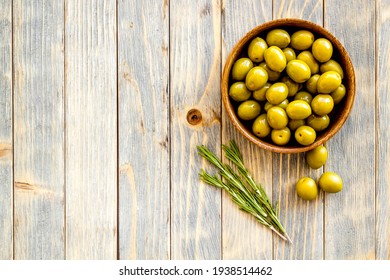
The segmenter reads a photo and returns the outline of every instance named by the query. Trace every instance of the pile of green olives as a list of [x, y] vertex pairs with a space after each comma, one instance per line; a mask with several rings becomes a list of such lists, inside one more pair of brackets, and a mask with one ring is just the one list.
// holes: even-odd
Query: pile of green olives
[[300, 30], [289, 32], [280, 28], [271, 30], [265, 34], [252, 39], [247, 46], [239, 59], [234, 62], [231, 71], [229, 89], [229, 95], [236, 108], [237, 115], [252, 131], [257, 137], [281, 146], [294, 142], [304, 146], [312, 144], [316, 139], [318, 134], [325, 130], [331, 122], [331, 115], [335, 108], [342, 100], [346, 94], [346, 88], [343, 83], [344, 73], [342, 66], [336, 61], [332, 43], [328, 39], [315, 36], [310, 30]]

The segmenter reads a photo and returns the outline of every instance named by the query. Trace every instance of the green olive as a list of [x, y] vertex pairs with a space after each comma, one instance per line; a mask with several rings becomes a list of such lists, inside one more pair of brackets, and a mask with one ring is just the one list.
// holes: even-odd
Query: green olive
[[325, 146], [321, 145], [309, 151], [305, 154], [305, 158], [307, 163], [311, 168], [316, 169], [320, 168], [321, 167], [326, 163], [328, 155], [328, 152]]
[[289, 128], [287, 127], [280, 129], [273, 129], [271, 133], [271, 140], [276, 144], [282, 146], [282, 145], [286, 145], [290, 140], [291, 136], [291, 132]]
[[287, 105], [286, 112], [287, 114], [290, 119], [305, 119], [312, 114], [312, 111], [310, 106], [306, 101], [300, 100], [294, 100]]
[[234, 64], [232, 68], [232, 79], [235, 80], [240, 80], [238, 81], [244, 80], [248, 72], [252, 69], [254, 65], [252, 61], [248, 58], [239, 58]]
[[229, 95], [234, 101], [241, 102], [246, 100], [250, 98], [251, 94], [251, 93], [246, 87], [244, 82], [234, 82], [236, 83], [232, 84], [229, 90]]
[[260, 62], [264, 60], [264, 52], [268, 47], [268, 46], [265, 40], [259, 37], [255, 37], [250, 43], [248, 47], [248, 55], [250, 59], [254, 62]]
[[260, 114], [261, 110], [260, 104], [256, 101], [252, 100], [248, 100], [243, 102], [238, 106], [238, 109], [237, 114], [240, 119], [245, 120], [250, 120], [254, 119]]
[[324, 172], [320, 177], [318, 181], [319, 187], [325, 192], [332, 193], [336, 193], [341, 191], [343, 187], [343, 183], [341, 177], [337, 173], [333, 172]]
[[252, 130], [255, 135], [260, 138], [263, 138], [269, 135], [271, 131], [271, 127], [269, 125], [267, 121], [267, 116], [265, 113], [260, 115], [254, 120], [252, 127]]
[[275, 106], [279, 107], [285, 110], [287, 108], [289, 101], [290, 100], [286, 99], [284, 100], [280, 103], [276, 105], [272, 104], [271, 103], [267, 101], [264, 106], [264, 109], [267, 113], [268, 111], [268, 109]]
[[288, 117], [285, 110], [280, 107], [276, 106], [272, 106], [274, 107], [269, 108], [267, 112], [267, 120], [270, 126], [274, 129], [282, 129], [286, 127], [288, 123]]
[[289, 101], [287, 98], [280, 103], [276, 105], [276, 106], [280, 107], [285, 110], [286, 110], [287, 107], [289, 103]]
[[331, 93], [331, 95], [333, 99], [335, 105], [340, 103], [346, 94], [346, 89], [344, 85], [342, 83], [336, 90]]
[[305, 30], [299, 30], [301, 31], [294, 32], [291, 36], [291, 45], [294, 49], [299, 50], [304, 50], [309, 49], [312, 45], [314, 41], [314, 35], [312, 32]]
[[286, 85], [286, 84], [279, 82], [272, 84], [271, 87], [267, 90], [266, 94], [266, 98], [268, 102], [274, 105], [276, 105], [280, 103], [287, 98], [288, 94], [288, 88]]
[[286, 71], [289, 77], [293, 80], [298, 83], [302, 83], [308, 80], [311, 76], [311, 72], [310, 68], [304, 61], [295, 59], [297, 60], [292, 60], [287, 64]]
[[295, 49], [289, 48], [291, 47], [287, 47], [282, 49], [283, 53], [285, 54], [287, 63], [292, 60], [295, 59], [296, 59], [296, 54], [294, 50]]
[[291, 78], [287, 76], [283, 76], [280, 80], [281, 82], [285, 83], [288, 88], [288, 95], [289, 97], [293, 97], [298, 91], [301, 87], [302, 85], [298, 83], [297, 83], [291, 79]]
[[273, 107], [275, 106], [267, 101], [264, 105], [264, 109], [267, 113], [268, 111], [271, 107]]
[[285, 110], [287, 108], [289, 101], [290, 100], [286, 99], [284, 100], [280, 103], [275, 105], [270, 103], [270, 102], [267, 101], [264, 106], [265, 111], [268, 112], [268, 109], [275, 106], [279, 107]]
[[269, 31], [266, 36], [266, 41], [269, 46], [276, 46], [280, 48], [284, 48], [288, 46], [289, 45], [291, 40], [290, 36], [288, 32], [282, 29], [276, 29]]
[[268, 75], [268, 81], [274, 82], [278, 80], [280, 78], [281, 74], [280, 72], [277, 72], [270, 69], [265, 62], [263, 62], [258, 65], [262, 67], [267, 71]]
[[333, 110], [334, 106], [334, 102], [331, 96], [327, 94], [317, 94], [313, 99], [311, 103], [311, 106], [314, 113], [320, 116], [323, 116], [328, 114]]
[[320, 39], [315, 40], [312, 45], [312, 51], [313, 55], [317, 61], [323, 63], [327, 61], [332, 58], [333, 52], [333, 47], [331, 42], [327, 39], [323, 38], [318, 38]]
[[265, 50], [264, 54], [264, 58], [267, 65], [270, 69], [277, 72], [281, 72], [285, 69], [287, 61], [286, 62], [286, 57], [283, 52], [279, 47], [275, 46], [272, 46]]
[[316, 131], [319, 132], [324, 130], [328, 127], [330, 123], [330, 119], [328, 115], [318, 116], [313, 114], [306, 119], [306, 124], [311, 127]]
[[309, 80], [306, 81], [306, 89], [312, 94], [318, 93], [317, 92], [317, 83], [320, 76], [319, 74], [315, 74], [311, 76]]
[[257, 90], [253, 92], [253, 98], [258, 101], [266, 101], [266, 97], [265, 96], [266, 92], [270, 87], [272, 84], [267, 82], [264, 86]]
[[294, 100], [302, 100], [308, 103], [309, 104], [311, 104], [312, 99], [313, 99], [312, 95], [308, 92], [304, 91], [302, 91], [298, 92], [294, 97]]
[[266, 84], [268, 80], [268, 74], [266, 70], [262, 67], [258, 66], [255, 66], [248, 72], [245, 79], [245, 83], [247, 88], [252, 91], [258, 90]]
[[306, 125], [302, 126], [300, 126], [295, 132], [295, 138], [298, 143], [305, 146], [312, 144], [315, 140], [316, 138], [316, 134], [315, 130], [311, 127]]
[[323, 73], [327, 72], [328, 71], [335, 71], [339, 73], [342, 80], [344, 77], [344, 73], [342, 68], [340, 64], [334, 60], [332, 59], [330, 59], [330, 60], [322, 64], [321, 64], [320, 68], [320, 72]]
[[305, 62], [309, 67], [312, 75], [318, 73], [320, 68], [319, 64], [314, 57], [310, 51], [302, 51], [297, 57], [298, 60], [301, 60]]
[[305, 200], [313, 200], [317, 197], [318, 193], [318, 188], [316, 183], [312, 178], [308, 177], [301, 177], [296, 184], [296, 192], [299, 197]]
[[305, 125], [305, 120], [303, 119], [298, 119], [296, 120], [290, 119], [288, 124], [288, 128], [289, 127], [291, 131], [295, 131], [297, 129], [301, 126]]
[[317, 82], [317, 89], [318, 93], [330, 93], [337, 89], [340, 85], [342, 81], [339, 73], [335, 71], [327, 71], [320, 76]]

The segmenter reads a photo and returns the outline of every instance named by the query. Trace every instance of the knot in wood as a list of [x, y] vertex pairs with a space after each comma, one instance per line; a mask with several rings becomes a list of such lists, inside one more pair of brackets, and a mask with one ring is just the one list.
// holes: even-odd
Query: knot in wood
[[196, 109], [192, 109], [188, 111], [187, 115], [187, 119], [188, 123], [192, 125], [196, 125], [200, 123], [202, 119], [202, 115], [200, 111]]

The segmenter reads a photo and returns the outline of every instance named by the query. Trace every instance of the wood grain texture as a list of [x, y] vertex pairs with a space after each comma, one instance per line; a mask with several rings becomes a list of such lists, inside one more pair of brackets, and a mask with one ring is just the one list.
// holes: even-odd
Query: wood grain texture
[[[273, 172], [274, 200], [279, 201], [281, 222], [285, 225], [286, 229], [292, 240], [293, 244], [291, 245], [278, 239], [275, 240], [274, 253], [274, 259], [323, 259], [323, 197], [321, 192], [316, 200], [308, 202], [301, 199], [297, 196], [295, 189], [295, 184], [301, 177], [306, 176], [310, 177], [316, 180], [319, 176], [322, 170], [313, 170], [306, 164], [303, 152], [298, 154], [275, 154], [273, 157]], [[305, 19], [321, 25], [323, 21], [323, 0], [313, 1], [293, 0], [295, 1], [274, 0], [273, 5], [274, 19], [279, 18], [291, 17]]]
[[389, 37], [390, 25], [390, 0], [378, 0], [376, 10], [376, 18], [377, 44], [376, 49], [377, 75], [376, 79], [377, 83], [377, 107], [376, 107], [378, 119], [376, 133], [378, 138], [377, 147], [376, 170], [377, 174], [376, 187], [376, 241], [375, 245], [376, 251], [376, 259], [390, 260], [390, 223], [389, 219], [390, 213], [390, 143], [389, 139], [390, 137], [389, 129], [390, 123], [390, 100], [388, 94], [390, 91], [390, 85], [388, 79], [390, 75], [390, 59], [389, 55], [390, 51]]
[[[232, 202], [229, 194], [223, 193], [222, 207], [223, 221], [222, 225], [223, 259], [273, 259], [273, 252], [272, 233], [248, 214], [241, 211], [236, 204]], [[272, 5], [271, 1], [223, 1], [222, 12], [222, 67], [228, 55], [238, 40], [254, 27], [272, 19]], [[233, 138], [239, 146], [247, 167], [252, 173], [254, 178], [265, 187], [270, 199], [272, 198], [272, 153], [264, 150], [251, 143], [236, 130], [230, 121], [224, 108], [222, 109], [222, 143], [226, 144]], [[242, 11], [245, 11], [246, 16], [242, 17]]]
[[341, 193], [333, 195], [328, 193], [325, 198], [325, 259], [375, 259], [375, 152], [377, 147], [375, 141], [375, 71], [375, 1], [354, 1], [353, 6], [349, 3], [331, 0], [326, 0], [324, 17], [325, 27], [337, 37], [349, 52], [355, 69], [356, 79], [356, 94], [355, 103], [350, 116], [341, 131], [333, 138], [328, 147], [329, 157], [325, 170], [338, 172], [343, 179], [343, 189]]
[[12, 168], [13, 160], [13, 155], [12, 151], [13, 147], [12, 126], [12, 40], [12, 2], [5, 0], [0, 0], [0, 90], [0, 249], [0, 260], [8, 260], [13, 258], [13, 211], [13, 172]]
[[[171, 94], [170, 98], [171, 132], [171, 259], [221, 259], [221, 191], [199, 182], [198, 173], [202, 167], [214, 172], [206, 162], [197, 155], [196, 145], [204, 144], [219, 155], [221, 138], [220, 128], [221, 124], [220, 115], [221, 100], [220, 95], [221, 39], [221, 4], [219, 0], [209, 1], [205, 0], [194, 2], [181, 0], [170, 2], [170, 84]], [[196, 125], [192, 125], [187, 122], [187, 113], [194, 108], [200, 111], [203, 119]]]
[[325, 0], [275, 0], [273, 6], [274, 15], [274, 19], [281, 18], [298, 18], [307, 20], [315, 23], [322, 26], [323, 4]]
[[66, 259], [117, 259], [117, 254], [117, 80], [116, 51], [117, 40], [116, 33], [116, 1], [76, 1], [70, 0], [65, 3], [66, 24], [65, 53], [66, 122]]
[[170, 219], [169, 130], [169, 94], [168, 90], [169, 76], [169, 10], [168, 1], [159, 1], [151, 5], [145, 1], [118, 1], [118, 35], [119, 123], [119, 237], [120, 259], [170, 259]]
[[14, 160], [14, 241], [15, 259], [64, 259], [64, 106], [64, 47], [63, 43], [64, 31], [64, 7], [62, 1], [49, 1], [39, 0], [33, 1], [13, 1], [14, 59], [14, 146], [15, 155]]

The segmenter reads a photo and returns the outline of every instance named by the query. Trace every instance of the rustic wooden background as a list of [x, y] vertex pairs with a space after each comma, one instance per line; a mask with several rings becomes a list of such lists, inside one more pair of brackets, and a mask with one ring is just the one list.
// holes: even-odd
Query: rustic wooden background
[[[159, 1], [117, 0], [78, 1], [74, 0], [0, 0], [0, 259], [390, 259], [390, 156], [389, 131], [390, 101], [388, 97], [390, 68], [390, 1], [284, 0], [163, 0]], [[357, 95], [352, 114], [341, 131], [327, 143], [330, 157], [324, 169], [339, 172], [346, 186], [340, 194], [320, 195], [316, 201], [305, 202], [297, 198], [293, 185], [301, 175], [318, 176], [322, 171], [312, 171], [305, 164], [303, 155], [283, 155], [267, 152], [246, 141], [230, 124], [221, 103], [220, 90], [221, 71], [228, 53], [239, 38], [252, 28], [266, 21], [285, 17], [303, 18], [324, 26], [340, 39], [350, 54], [356, 71]], [[196, 153], [196, 145], [204, 144], [221, 155], [221, 144], [231, 139], [237, 141], [252, 172], [266, 187], [273, 200], [280, 202], [280, 217], [294, 243], [290, 245], [277, 238], [247, 215], [239, 211], [226, 194], [200, 183], [197, 175], [200, 168], [209, 168]], [[187, 123], [187, 112], [198, 108], [203, 118], [197, 126]]]

